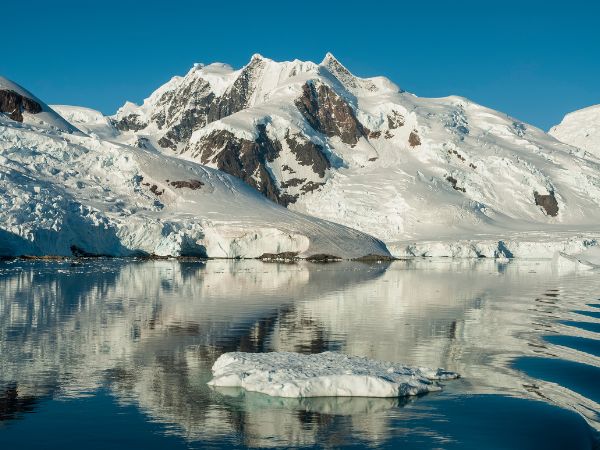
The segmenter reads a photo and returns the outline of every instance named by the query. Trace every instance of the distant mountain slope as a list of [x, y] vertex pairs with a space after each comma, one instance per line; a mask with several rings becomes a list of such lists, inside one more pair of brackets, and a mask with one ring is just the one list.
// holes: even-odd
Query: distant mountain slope
[[[543, 131], [461, 97], [427, 99], [407, 93], [382, 77], [363, 79], [353, 75], [329, 53], [320, 64], [300, 61], [276, 62], [258, 55], [238, 71], [224, 64], [196, 65], [183, 77], [174, 77], [138, 106], [128, 102], [112, 119], [128, 142], [151, 146], [185, 159], [194, 160], [236, 176], [272, 200], [299, 211], [354, 227], [383, 239], [399, 254], [511, 255], [513, 251], [502, 248], [498, 241], [519, 233], [541, 233], [533, 240], [545, 246], [558, 234], [600, 236], [600, 160], [579, 149], [559, 143]], [[496, 241], [495, 246], [434, 250], [433, 241], [453, 242], [467, 240]], [[425, 247], [412, 243], [429, 242]]]
[[[22, 90], [18, 94], [42, 106], [44, 124], [5, 115], [0, 115], [0, 256], [31, 255], [186, 255], [220, 257], [257, 257], [264, 253], [297, 252], [303, 256], [323, 253], [346, 258], [352, 258], [372, 254], [389, 255], [383, 243], [365, 234], [343, 226], [288, 210], [272, 202], [238, 179], [219, 171], [156, 152], [107, 141], [80, 133], [68, 134], [76, 129], [35, 97]], [[91, 110], [67, 110], [72, 118], [107, 125]]]
[[100, 112], [89, 108], [65, 105], [51, 105], [51, 108], [71, 124], [75, 126], [81, 131], [87, 134], [96, 136], [100, 138], [109, 140], [115, 138], [119, 135], [119, 131], [115, 127], [110, 118], [106, 117]]
[[578, 147], [585, 150], [599, 158], [600, 158], [600, 105], [595, 105], [567, 114], [560, 123], [550, 129], [549, 134], [561, 141], [567, 144]]
[[0, 77], [0, 116], [5, 115], [15, 121], [33, 125], [39, 128], [59, 130], [69, 133], [80, 131], [68, 122], [47, 105], [21, 86], [1, 76]]

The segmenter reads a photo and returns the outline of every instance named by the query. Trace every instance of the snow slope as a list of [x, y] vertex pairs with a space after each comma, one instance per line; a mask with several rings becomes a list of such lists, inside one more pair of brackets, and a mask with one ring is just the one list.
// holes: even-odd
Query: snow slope
[[362, 79], [352, 74], [329, 53], [320, 64], [300, 61], [276, 62], [256, 54], [248, 64], [237, 71], [223, 64], [195, 65], [185, 76], [174, 78], [154, 92], [140, 107], [128, 102], [113, 118], [124, 140], [143, 139], [162, 151], [213, 167], [240, 178], [266, 196], [288, 208], [356, 228], [384, 240], [396, 255], [463, 256], [545, 256], [574, 247], [584, 247], [600, 235], [600, 159], [586, 151], [561, 143], [541, 130], [461, 97], [421, 98], [403, 91], [384, 77]]
[[42, 128], [0, 116], [0, 256], [29, 255], [130, 255], [134, 254], [187, 255], [218, 257], [257, 257], [264, 253], [292, 251], [304, 256], [325, 253], [345, 258], [358, 257], [373, 253], [388, 254], [384, 244], [368, 235], [345, 227], [288, 210], [270, 201], [236, 178], [219, 171], [149, 150], [101, 140], [96, 136], [64, 133], [53, 128]]
[[51, 108], [59, 114], [71, 124], [75, 126], [81, 131], [87, 134], [96, 136], [100, 138], [109, 140], [115, 138], [119, 133], [112, 123], [111, 120], [100, 112], [89, 108], [65, 105], [51, 105]]
[[[68, 122], [50, 107], [21, 86], [1, 76], [0, 77], [0, 95], [6, 95], [7, 92], [13, 92], [22, 97], [32, 100], [39, 108], [39, 112], [30, 112], [21, 105], [22, 120], [18, 120], [42, 129], [52, 129], [72, 133], [79, 131], [78, 129]], [[0, 115], [9, 113], [14, 111], [0, 111]]]
[[442, 389], [432, 380], [445, 380], [458, 378], [458, 374], [439, 369], [415, 368], [332, 352], [308, 355], [288, 352], [252, 353], [233, 352], [222, 354], [212, 366], [213, 379], [207, 384], [220, 387], [241, 387], [249, 391], [263, 393], [271, 396], [288, 397], [333, 397], [337, 396], [350, 397], [397, 397], [417, 395]]
[[600, 105], [595, 105], [569, 113], [563, 119], [561, 123], [551, 128], [549, 134], [561, 141], [567, 144], [578, 147], [585, 150], [600, 159]]

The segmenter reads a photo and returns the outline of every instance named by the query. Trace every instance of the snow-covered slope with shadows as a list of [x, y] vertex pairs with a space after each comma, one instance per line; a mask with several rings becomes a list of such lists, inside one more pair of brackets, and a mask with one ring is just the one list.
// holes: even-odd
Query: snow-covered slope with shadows
[[[0, 256], [31, 255], [132, 255], [139, 254], [208, 256], [213, 257], [257, 257], [264, 253], [297, 252], [302, 256], [322, 253], [348, 258], [373, 254], [388, 255], [385, 245], [376, 239], [355, 230], [289, 210], [272, 202], [238, 179], [220, 171], [153, 151], [102, 140], [96, 135], [62, 132], [55, 127], [38, 127], [0, 114]], [[63, 119], [48, 108], [56, 125]], [[73, 131], [70, 125], [63, 128], [67, 131]], [[98, 117], [88, 112], [87, 117]]]
[[590, 153], [596, 157], [600, 158], [600, 105], [595, 105], [569, 113], [563, 119], [561, 123], [551, 128], [549, 134], [555, 137], [559, 140], [567, 144], [578, 147]]
[[119, 135], [119, 131], [115, 127], [110, 118], [105, 116], [100, 112], [89, 108], [65, 105], [51, 105], [51, 108], [59, 114], [71, 124], [75, 126], [81, 131], [89, 135], [94, 135], [101, 139], [110, 140], [115, 138]]
[[43, 129], [56, 130], [71, 133], [80, 131], [66, 120], [54, 110], [35, 96], [30, 92], [12, 81], [0, 76], [0, 115], [9, 117], [13, 121], [30, 124], [38, 128]]
[[174, 77], [138, 106], [127, 102], [112, 119], [122, 134], [121, 139], [140, 146], [151, 146], [224, 171], [241, 179], [275, 201], [293, 209], [360, 229], [384, 240], [396, 255], [498, 256], [545, 256], [574, 247], [585, 247], [600, 234], [600, 160], [588, 152], [561, 143], [543, 131], [461, 97], [421, 98], [404, 91], [383, 77], [363, 79], [353, 75], [329, 53], [320, 64], [300, 61], [276, 62], [258, 55], [238, 71], [224, 64], [196, 65], [183, 77]]

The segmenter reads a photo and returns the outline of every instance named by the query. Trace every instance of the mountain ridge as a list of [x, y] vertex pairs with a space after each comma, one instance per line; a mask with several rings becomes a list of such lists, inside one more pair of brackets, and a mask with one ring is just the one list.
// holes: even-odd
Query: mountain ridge
[[428, 99], [408, 93], [384, 77], [358, 78], [329, 53], [320, 64], [298, 60], [277, 62], [257, 54], [239, 70], [222, 63], [196, 64], [183, 76], [173, 77], [139, 105], [128, 102], [113, 116], [106, 118], [82, 107], [57, 106], [93, 139], [146, 150], [217, 170], [239, 179], [268, 199], [297, 212], [357, 229], [384, 241], [395, 256], [516, 256], [537, 247], [541, 254], [594, 244], [600, 235], [600, 160], [585, 150], [561, 143], [544, 131], [459, 96]]
[[[542, 130], [458, 96], [427, 99], [406, 92], [384, 77], [360, 78], [355, 76], [332, 55], [328, 53], [320, 64], [296, 60], [279, 63], [257, 55], [239, 70], [229, 68], [220, 85], [220, 98], [210, 89], [211, 81], [202, 74], [211, 64], [194, 72], [195, 82], [190, 79], [190, 73], [177, 81], [180, 91], [185, 85], [198, 102], [188, 110], [169, 82], [150, 97], [160, 105], [154, 111], [164, 111], [164, 101], [178, 114], [200, 119], [176, 122], [186, 133], [172, 133], [179, 141], [160, 141], [172, 129], [147, 114], [151, 102], [145, 103], [143, 113], [149, 124], [129, 134], [143, 137], [164, 151], [169, 149], [182, 158], [197, 161], [239, 177], [271, 199], [290, 208], [360, 229], [400, 247], [397, 251], [401, 254], [411, 251], [403, 242], [436, 239], [468, 239], [472, 233], [500, 237], [508, 231], [554, 230], [575, 225], [597, 232], [595, 211], [599, 207], [598, 161], [577, 148], [563, 145]], [[199, 91], [191, 88], [199, 78], [207, 83]], [[120, 111], [112, 120], [130, 120]], [[220, 102], [233, 107], [223, 109]], [[566, 167], [574, 180], [566, 175]]]

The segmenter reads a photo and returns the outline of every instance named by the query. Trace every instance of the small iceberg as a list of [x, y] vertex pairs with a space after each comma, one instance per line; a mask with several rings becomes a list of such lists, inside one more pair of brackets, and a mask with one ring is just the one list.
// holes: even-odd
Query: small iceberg
[[217, 387], [240, 387], [248, 391], [262, 393], [270, 396], [295, 398], [312, 397], [401, 397], [421, 394], [442, 389], [436, 381], [458, 379], [459, 374], [441, 369], [432, 369], [420, 367], [411, 367], [333, 352], [306, 355], [288, 352], [257, 353], [232, 352], [221, 355], [212, 367], [213, 379], [207, 384]]

